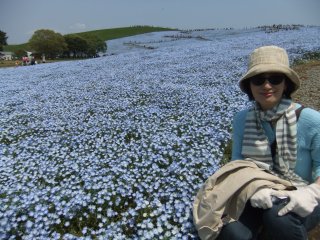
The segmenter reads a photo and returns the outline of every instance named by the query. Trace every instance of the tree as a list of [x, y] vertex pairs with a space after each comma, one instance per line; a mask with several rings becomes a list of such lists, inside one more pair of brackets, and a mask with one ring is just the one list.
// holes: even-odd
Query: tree
[[89, 34], [85, 34], [87, 35], [84, 35], [84, 39], [88, 42], [88, 47], [87, 52], [88, 56], [95, 57], [100, 52], [104, 52], [107, 50], [107, 46], [105, 41], [101, 40], [98, 36]]
[[27, 54], [26, 53], [25, 51], [21, 49], [18, 49], [14, 51], [15, 57], [19, 58], [20, 59]]
[[33, 35], [29, 41], [29, 45], [31, 48], [33, 50], [40, 54], [43, 54], [49, 57], [54, 58], [60, 55], [67, 49], [67, 45], [63, 36], [59, 33], [55, 33], [54, 31], [46, 29], [43, 29], [35, 31]]
[[6, 33], [0, 30], [0, 51], [4, 50], [3, 49], [3, 46], [6, 45], [7, 45], [7, 40], [8, 36], [7, 38]]
[[82, 56], [87, 52], [89, 46], [87, 41], [83, 38], [81, 36], [75, 35], [65, 35], [64, 38], [68, 48], [68, 50], [67, 51], [69, 58], [72, 52], [73, 56], [73, 57], [77, 57]]

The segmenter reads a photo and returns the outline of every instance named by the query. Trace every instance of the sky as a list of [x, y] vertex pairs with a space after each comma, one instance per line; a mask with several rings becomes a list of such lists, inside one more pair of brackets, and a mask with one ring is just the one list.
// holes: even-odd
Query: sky
[[224, 28], [228, 27], [237, 28], [254, 27], [263, 25], [280, 24], [292, 24], [315, 25], [320, 26], [320, 0], [0, 0], [0, 30], [6, 33], [8, 44], [19, 44], [27, 42], [35, 31], [41, 29], [49, 29], [62, 34], [81, 32], [93, 30], [144, 25], [184, 29], [195, 29]]

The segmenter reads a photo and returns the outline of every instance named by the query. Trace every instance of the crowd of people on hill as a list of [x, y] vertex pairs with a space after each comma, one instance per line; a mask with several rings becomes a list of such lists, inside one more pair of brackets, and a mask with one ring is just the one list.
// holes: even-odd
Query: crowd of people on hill
[[[35, 65], [39, 63], [34, 56], [30, 55], [31, 56], [26, 56], [26, 55], [21, 58], [21, 61], [17, 60], [15, 61], [15, 65], [16, 67], [20, 66], [24, 66]], [[43, 55], [41, 63], [45, 63], [46, 61], [44, 56]]]
[[34, 57], [34, 56], [29, 57], [27, 56], [23, 56], [22, 59], [22, 65], [25, 66], [29, 65], [33, 65], [37, 64], [37, 62]]

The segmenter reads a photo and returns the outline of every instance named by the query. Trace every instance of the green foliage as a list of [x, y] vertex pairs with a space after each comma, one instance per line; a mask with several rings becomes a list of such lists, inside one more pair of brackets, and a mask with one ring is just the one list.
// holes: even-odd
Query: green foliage
[[33, 35], [29, 41], [29, 45], [31, 49], [35, 51], [39, 54], [44, 54], [47, 56], [54, 58], [58, 56], [64, 52], [67, 48], [67, 44], [66, 44], [63, 36], [59, 33], [55, 33], [54, 31], [46, 29], [40, 29], [42, 30], [37, 30]]
[[102, 40], [97, 36], [93, 34], [82, 34], [81, 36], [77, 34], [73, 34], [69, 35], [65, 35], [64, 37], [68, 47], [68, 54], [70, 57], [70, 53], [73, 53], [73, 56], [83, 56], [84, 54], [88, 57], [94, 57], [100, 52], [105, 52], [107, 48], [107, 46], [104, 40]]
[[294, 66], [296, 65], [303, 64], [309, 61], [314, 60], [320, 60], [320, 51], [311, 51], [313, 52], [308, 52], [304, 53], [302, 57], [298, 59], [295, 59], [292, 65]]
[[91, 34], [85, 34], [84, 37], [88, 43], [89, 47], [88, 46], [87, 54], [90, 56], [97, 56], [95, 55], [99, 52], [104, 52], [107, 50], [107, 46], [105, 42], [106, 41], [101, 40], [98, 36]]
[[14, 51], [15, 58], [16, 56], [19, 60], [20, 59], [27, 53], [25, 51], [21, 49], [18, 49]]
[[225, 146], [222, 146], [224, 150], [223, 156], [220, 162], [220, 166], [222, 166], [229, 162], [230, 162], [232, 154], [232, 140], [227, 141], [224, 145]]
[[64, 35], [65, 41], [66, 43], [68, 48], [67, 55], [70, 57], [71, 52], [73, 55], [73, 57], [81, 57], [86, 53], [89, 46], [88, 42], [83, 37], [76, 35], [66, 35], [65, 37]]
[[4, 50], [3, 49], [3, 46], [6, 45], [7, 45], [7, 38], [6, 33], [0, 30], [0, 51]]

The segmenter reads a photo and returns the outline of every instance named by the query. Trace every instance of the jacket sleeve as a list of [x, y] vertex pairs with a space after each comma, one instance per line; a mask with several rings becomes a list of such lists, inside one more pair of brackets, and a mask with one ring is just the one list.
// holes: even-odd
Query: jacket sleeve
[[244, 129], [246, 117], [248, 110], [244, 110], [239, 112], [234, 116], [233, 122], [232, 137], [232, 155], [231, 160], [243, 160], [244, 158], [241, 153], [242, 151], [242, 146]]

